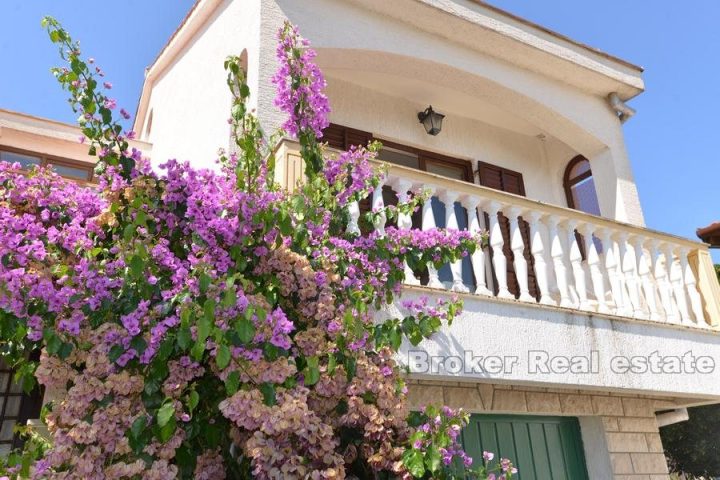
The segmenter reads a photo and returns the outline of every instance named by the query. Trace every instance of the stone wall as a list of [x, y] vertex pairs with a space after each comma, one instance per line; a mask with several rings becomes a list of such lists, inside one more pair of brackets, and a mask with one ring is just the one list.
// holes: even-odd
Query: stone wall
[[[676, 408], [677, 404], [669, 398], [642, 396], [628, 396], [612, 393], [576, 390], [562, 390], [481, 383], [477, 384], [410, 381], [409, 398], [411, 408], [417, 409], [427, 404], [442, 402], [453, 408], [462, 408], [471, 413], [510, 413], [514, 414], [563, 415], [579, 417], [583, 426], [583, 419], [600, 419], [607, 453], [593, 449], [588, 453], [588, 443], [598, 444], [596, 437], [592, 442], [584, 438], [588, 468], [591, 473], [591, 480], [669, 480], [668, 471], [655, 415], [655, 411]], [[597, 465], [607, 464], [606, 474]], [[610, 458], [590, 458], [589, 453], [595, 456], [602, 455]], [[584, 437], [588, 432], [583, 428]]]

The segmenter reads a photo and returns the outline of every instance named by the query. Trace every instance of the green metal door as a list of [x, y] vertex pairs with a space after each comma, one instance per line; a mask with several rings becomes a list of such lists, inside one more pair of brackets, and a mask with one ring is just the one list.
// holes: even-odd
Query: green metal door
[[495, 462], [501, 457], [509, 458], [518, 469], [517, 478], [521, 480], [587, 480], [588, 477], [579, 423], [576, 417], [559, 417], [508, 415], [472, 415], [470, 423], [462, 432], [462, 442], [467, 453], [477, 462], [482, 462], [482, 451], [495, 452]]

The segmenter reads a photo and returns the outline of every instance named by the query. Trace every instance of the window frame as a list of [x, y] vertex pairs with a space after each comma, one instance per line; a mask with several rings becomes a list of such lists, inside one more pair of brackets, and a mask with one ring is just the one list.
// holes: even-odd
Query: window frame
[[[413, 154], [418, 157], [418, 170], [428, 172], [427, 167], [428, 163], [434, 163], [440, 165], [461, 169], [464, 181], [474, 183], [473, 167], [472, 160], [467, 160], [438, 153], [410, 146], [390, 140], [379, 137], [372, 133], [343, 125], [332, 123], [326, 129], [332, 131], [331, 138], [321, 138], [320, 140], [329, 144], [333, 148], [338, 148], [342, 150], [347, 150], [355, 143], [351, 143], [351, 137], [364, 140], [367, 142], [377, 140], [385, 147]], [[337, 140], [342, 136], [342, 146]]]
[[[577, 155], [570, 160], [567, 165], [563, 177], [563, 186], [565, 193], [568, 207], [575, 210], [582, 211], [574, 202], [572, 192], [572, 187], [593, 176], [592, 168], [588, 159], [582, 155]], [[587, 162], [589, 167], [588, 171], [572, 178], [569, 177], [574, 167], [583, 162]]]
[[473, 183], [473, 170], [471, 161], [445, 155], [438, 153], [401, 144], [393, 141], [380, 138], [373, 136], [372, 138], [381, 142], [383, 146], [413, 154], [418, 157], [418, 162], [419, 170], [429, 173], [427, 169], [428, 163], [451, 167], [460, 169], [463, 175], [463, 181]]
[[[50, 164], [60, 167], [79, 168], [87, 171], [87, 177], [83, 179], [57, 174], [69, 180], [88, 183], [92, 182], [94, 178], [94, 169], [95, 165], [77, 160], [41, 153], [0, 144], [0, 151], [30, 156], [40, 159], [40, 166], [46, 167]], [[27, 169], [22, 168], [21, 171], [27, 171]]]

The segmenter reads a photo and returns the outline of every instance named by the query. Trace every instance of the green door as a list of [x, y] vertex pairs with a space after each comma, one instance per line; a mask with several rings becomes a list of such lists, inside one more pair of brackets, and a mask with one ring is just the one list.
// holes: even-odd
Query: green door
[[576, 417], [555, 417], [512, 415], [472, 415], [470, 423], [462, 432], [462, 442], [467, 453], [477, 462], [482, 462], [482, 451], [489, 451], [495, 453], [495, 462], [501, 457], [509, 458], [518, 469], [518, 474], [515, 478], [522, 480], [587, 480], [588, 477], [579, 423]]

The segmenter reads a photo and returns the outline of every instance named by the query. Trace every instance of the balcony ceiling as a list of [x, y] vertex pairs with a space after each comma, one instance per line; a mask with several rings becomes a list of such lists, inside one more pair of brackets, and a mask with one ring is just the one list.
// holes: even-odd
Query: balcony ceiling
[[525, 135], [534, 136], [545, 133], [536, 126], [512, 113], [490, 103], [483, 97], [483, 93], [479, 92], [474, 96], [465, 93], [416, 78], [409, 78], [386, 73], [363, 71], [348, 69], [327, 68], [323, 70], [330, 84], [334, 78], [393, 97], [397, 97], [417, 104], [419, 109], [423, 109], [429, 104], [433, 105], [435, 110], [444, 114], [450, 119], [453, 115], [479, 121], [493, 126]]

